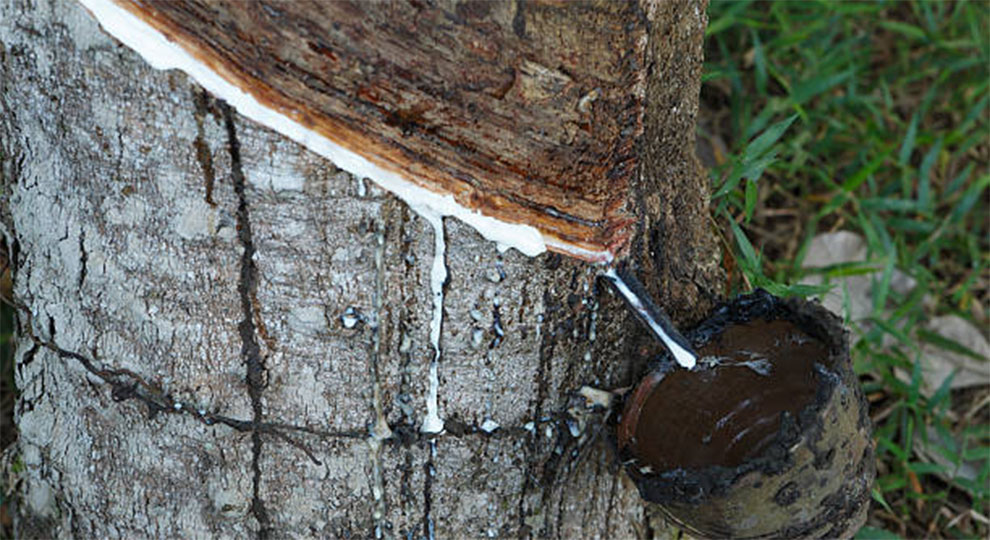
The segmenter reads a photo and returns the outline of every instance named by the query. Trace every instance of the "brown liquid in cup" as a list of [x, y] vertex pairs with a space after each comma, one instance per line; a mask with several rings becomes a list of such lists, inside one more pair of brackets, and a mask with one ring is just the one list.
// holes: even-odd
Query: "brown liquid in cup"
[[[785, 320], [754, 320], [749, 323], [732, 325], [720, 336], [697, 351], [702, 364], [708, 366], [698, 371], [675, 369], [649, 388], [638, 389], [623, 421], [635, 422], [634, 435], [629, 441], [620, 440], [620, 446], [630, 445], [641, 466], [651, 466], [655, 472], [683, 468], [694, 469], [711, 466], [735, 467], [758, 456], [776, 436], [780, 426], [781, 414], [786, 411], [795, 416], [814, 399], [818, 378], [813, 363], [826, 361], [827, 352], [824, 346]], [[627, 437], [633, 434], [630, 424], [623, 430]]]

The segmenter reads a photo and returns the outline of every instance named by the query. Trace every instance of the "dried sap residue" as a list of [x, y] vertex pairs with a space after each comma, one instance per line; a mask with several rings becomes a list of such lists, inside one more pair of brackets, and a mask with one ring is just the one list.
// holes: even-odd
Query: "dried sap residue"
[[767, 321], [758, 319], [745, 324], [735, 324], [697, 352], [704, 360], [698, 370], [672, 370], [653, 388], [638, 415], [633, 450], [643, 465], [649, 465], [655, 470], [670, 470], [678, 468], [699, 468], [716, 465], [734, 467], [758, 456], [774, 439], [778, 432], [782, 414], [796, 415], [814, 400], [819, 379], [813, 363], [823, 363], [827, 356], [826, 347], [786, 320]]

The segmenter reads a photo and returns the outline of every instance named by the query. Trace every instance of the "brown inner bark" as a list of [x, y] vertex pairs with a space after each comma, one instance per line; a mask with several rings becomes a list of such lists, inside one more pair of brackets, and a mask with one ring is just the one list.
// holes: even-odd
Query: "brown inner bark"
[[638, 165], [636, 142], [642, 131], [646, 21], [636, 4], [623, 2], [464, 4], [452, 11], [417, 3], [321, 2], [269, 2], [254, 10], [226, 0], [137, 1], [118, 0], [122, 5], [169, 36], [225, 78], [267, 105], [370, 161], [432, 191], [452, 194], [461, 205], [509, 222], [535, 226], [551, 241], [550, 248], [568, 252], [560, 243], [588, 250], [618, 252], [627, 243], [633, 218], [626, 210], [631, 179]]

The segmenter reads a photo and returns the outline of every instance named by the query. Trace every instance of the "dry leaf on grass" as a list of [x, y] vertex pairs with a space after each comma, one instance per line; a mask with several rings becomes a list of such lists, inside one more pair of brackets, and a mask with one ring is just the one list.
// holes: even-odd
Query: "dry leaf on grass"
[[[946, 340], [947, 345], [932, 343], [932, 337], [925, 340], [921, 346], [922, 374], [923, 378], [922, 393], [930, 397], [950, 374], [956, 373], [950, 385], [952, 389], [984, 385], [990, 385], [990, 344], [981, 330], [967, 320], [955, 315], [948, 315], [934, 318], [925, 325], [928, 335]], [[975, 354], [979, 359], [960, 350], [951, 350], [946, 346], [956, 348], [953, 344], [960, 346]]]
[[[882, 272], [878, 271], [873, 273], [838, 277], [828, 281], [835, 286], [821, 298], [823, 305], [832, 312], [853, 322], [863, 321], [871, 316], [873, 309], [873, 286], [880, 280]], [[867, 245], [862, 237], [854, 233], [846, 231], [820, 234], [813, 238], [807, 250], [802, 266], [807, 269], [824, 268], [841, 264], [867, 262]], [[909, 293], [917, 284], [914, 279], [895, 268], [890, 285], [891, 289], [901, 294]], [[800, 283], [815, 285], [819, 285], [825, 282], [825, 277], [820, 275], [812, 275], [804, 278]], [[848, 312], [845, 310], [848, 299]]]

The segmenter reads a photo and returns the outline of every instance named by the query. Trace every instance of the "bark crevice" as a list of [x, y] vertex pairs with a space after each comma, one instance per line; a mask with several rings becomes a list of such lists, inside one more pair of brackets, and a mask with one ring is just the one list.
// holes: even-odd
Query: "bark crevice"
[[[28, 337], [32, 343], [31, 348], [27, 350], [20, 364], [22, 369], [29, 365], [35, 358], [38, 352], [43, 348], [55, 354], [61, 359], [73, 360], [78, 363], [89, 373], [101, 380], [110, 387], [112, 399], [119, 402], [136, 399], [147, 407], [149, 419], [156, 417], [159, 413], [189, 415], [206, 425], [222, 424], [240, 432], [251, 432], [256, 430], [282, 439], [305, 452], [316, 462], [311, 452], [300, 443], [289, 438], [285, 431], [303, 432], [325, 438], [354, 436], [348, 432], [321, 432], [302, 426], [297, 426], [281, 423], [262, 423], [255, 426], [254, 422], [216, 414], [190, 403], [177, 400], [171, 397], [168, 392], [128, 369], [100, 367], [95, 358], [90, 358], [80, 353], [62, 348], [53, 341], [40, 338], [33, 331], [32, 317], [27, 308], [14, 301], [10, 301], [24, 319], [20, 332]], [[53, 319], [49, 317], [49, 334], [54, 335]]]
[[193, 99], [195, 107], [195, 118], [197, 130], [197, 135], [193, 142], [196, 157], [202, 171], [204, 184], [204, 201], [212, 207], [218, 206], [213, 197], [215, 178], [215, 171], [211, 152], [205, 136], [204, 120], [209, 110], [209, 102], [210, 98], [206, 91], [201, 89], [193, 89]]
[[78, 280], [78, 287], [81, 291], [87, 275], [87, 267], [88, 255], [85, 246], [85, 229], [81, 228], [80, 231], [79, 241], [80, 263], [80, 268]]
[[259, 524], [258, 538], [267, 538], [271, 531], [271, 522], [260, 492], [261, 476], [260, 462], [263, 443], [259, 426], [263, 423], [264, 415], [261, 397], [265, 384], [265, 366], [260, 351], [255, 323], [254, 299], [256, 295], [258, 272], [254, 261], [255, 247], [253, 239], [246, 190], [246, 181], [241, 163], [240, 146], [237, 136], [233, 111], [225, 103], [222, 108], [227, 133], [233, 185], [238, 201], [236, 216], [238, 239], [242, 247], [238, 285], [238, 290], [243, 318], [238, 325], [238, 332], [242, 342], [241, 355], [246, 368], [247, 389], [252, 408], [252, 493], [251, 512]]

